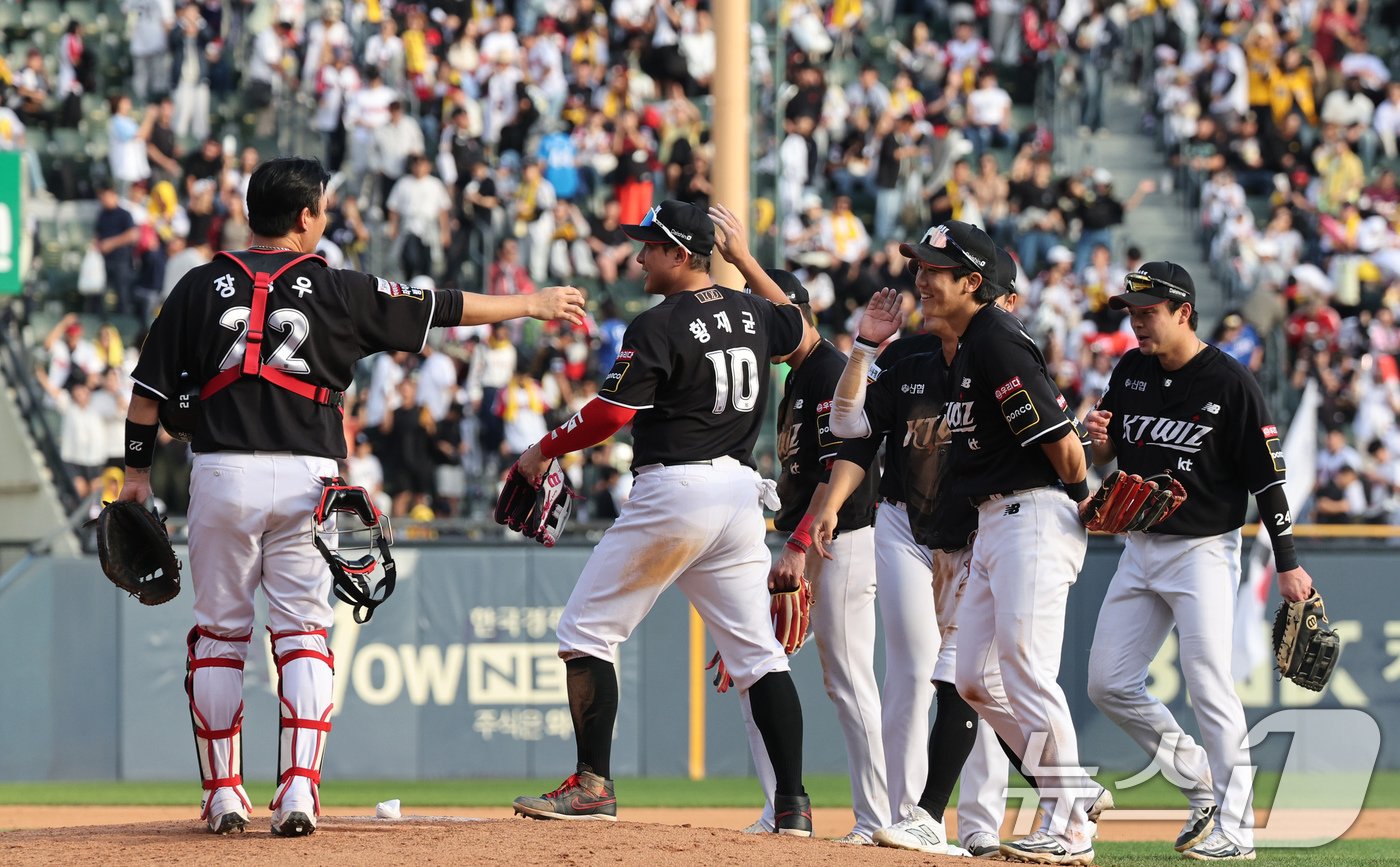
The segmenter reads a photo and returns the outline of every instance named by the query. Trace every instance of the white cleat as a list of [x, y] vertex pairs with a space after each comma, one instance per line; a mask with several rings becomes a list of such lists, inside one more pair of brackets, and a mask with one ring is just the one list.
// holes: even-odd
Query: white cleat
[[212, 834], [225, 835], [235, 831], [242, 832], [246, 829], [249, 819], [247, 807], [236, 789], [226, 786], [213, 792], [207, 813], [207, 827]]
[[1217, 827], [1203, 842], [1192, 848], [1186, 850], [1182, 855], [1187, 859], [1207, 861], [1240, 860], [1255, 860], [1256, 855], [1254, 848], [1244, 849], [1227, 838]]
[[892, 826], [874, 831], [873, 842], [880, 846], [934, 854], [956, 854], [948, 842], [944, 823], [933, 819], [927, 811], [915, 805], [906, 807], [904, 820]]
[[1206, 839], [1215, 828], [1215, 819], [1218, 809], [1216, 805], [1209, 805], [1205, 807], [1197, 807], [1193, 808], [1174, 845], [1175, 850], [1183, 853], [1199, 844]]
[[311, 835], [316, 829], [316, 818], [313, 811], [287, 810], [278, 810], [273, 816], [271, 824], [271, 832], [273, 836], [282, 837], [299, 837]]
[[1072, 852], [1053, 836], [1043, 831], [1038, 831], [1023, 839], [1001, 844], [1000, 849], [1001, 854], [1010, 860], [1032, 863], [1059, 865], [1091, 865], [1096, 857], [1091, 844], [1080, 850]]
[[773, 833], [773, 828], [766, 825], [761, 818], [743, 829], [741, 833], [753, 835], [765, 834], [769, 834]]
[[983, 858], [999, 857], [1000, 853], [1000, 839], [992, 832], [981, 831], [972, 834], [962, 843], [972, 857]]
[[872, 845], [872, 841], [857, 831], [853, 830], [843, 837], [833, 839], [832, 842], [845, 845], [858, 846], [867, 846]]

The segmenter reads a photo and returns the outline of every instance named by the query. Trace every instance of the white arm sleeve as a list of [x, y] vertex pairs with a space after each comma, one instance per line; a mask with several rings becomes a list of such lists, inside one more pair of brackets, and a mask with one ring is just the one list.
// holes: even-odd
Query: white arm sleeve
[[867, 374], [875, 359], [877, 350], [856, 341], [836, 388], [830, 421], [832, 434], [843, 439], [858, 439], [867, 437], [872, 433], [869, 421], [863, 409], [867, 385]]

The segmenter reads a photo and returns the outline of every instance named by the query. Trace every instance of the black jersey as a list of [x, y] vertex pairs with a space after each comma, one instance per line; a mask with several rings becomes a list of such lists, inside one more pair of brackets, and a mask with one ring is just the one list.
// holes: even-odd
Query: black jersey
[[953, 367], [947, 419], [951, 434], [951, 471], [947, 490], [956, 496], [972, 497], [1058, 484], [1061, 479], [1040, 446], [1076, 433], [1084, 441], [1083, 430], [1068, 412], [1067, 403], [1049, 376], [1043, 356], [1015, 316], [989, 304], [974, 315], [963, 336]]
[[[864, 410], [873, 433], [885, 433], [885, 476], [900, 475], [899, 493], [906, 507], [914, 540], [925, 547], [956, 550], [966, 546], [977, 528], [977, 512], [966, 497], [949, 495], [945, 488], [949, 444], [946, 436], [939, 438], [949, 393], [950, 370], [938, 338], [930, 336], [919, 343], [933, 346], [933, 351], [909, 355], [880, 370], [875, 381], [867, 386]], [[840, 456], [866, 466], [873, 462], [874, 450], [865, 444], [877, 438], [873, 436], [867, 440], [853, 441]]]
[[759, 297], [716, 286], [700, 291], [678, 292], [637, 316], [627, 328], [618, 357], [599, 389], [599, 398], [638, 411], [633, 421], [634, 467], [658, 463], [672, 464], [730, 456], [754, 468], [753, 450], [761, 425], [770, 380], [769, 367], [771, 357], [788, 355], [796, 349], [802, 337], [801, 313], [794, 305], [777, 306]]
[[[885, 459], [879, 490], [879, 497], [906, 503], [909, 499], [905, 491], [906, 478], [902, 443], [906, 438], [904, 430], [878, 428], [872, 421], [871, 428], [875, 434], [885, 431], [884, 445]], [[914, 355], [932, 352], [941, 352], [941, 340], [930, 334], [916, 334], [897, 339], [885, 347], [867, 373], [867, 386], [877, 382], [884, 371], [894, 367], [900, 360]], [[877, 435], [843, 445], [844, 458], [868, 467], [872, 466], [874, 456], [881, 442]], [[941, 418], [944, 409], [940, 403], [935, 414]], [[946, 401], [946, 390], [942, 399]]]
[[1244, 523], [1248, 496], [1285, 482], [1285, 467], [1279, 431], [1272, 421], [1261, 392], [1252, 375], [1234, 359], [1212, 346], [1207, 346], [1178, 371], [1164, 371], [1158, 359], [1131, 349], [1118, 363], [1098, 407], [1113, 414], [1107, 431], [1118, 455], [1119, 469], [1146, 477], [1167, 471], [1187, 489], [1187, 501], [1173, 516], [1148, 532], [1196, 536], [1216, 535], [1237, 529]]
[[[365, 356], [383, 350], [421, 351], [436, 303], [434, 294], [353, 271], [330, 269], [318, 258], [297, 264], [275, 281], [267, 301], [262, 348], [262, 363], [317, 386], [340, 392], [351, 384], [353, 363]], [[252, 281], [237, 264], [218, 256], [210, 263], [193, 269], [178, 282], [151, 327], [132, 377], [136, 384], [160, 400], [176, 394], [181, 372], [188, 371], [202, 385], [218, 372], [242, 361], [253, 293]], [[316, 403], [257, 377], [243, 376], [203, 401], [192, 444], [194, 452], [237, 451], [284, 452], [341, 459], [347, 456], [342, 415], [338, 407]], [[295, 257], [288, 253], [249, 252], [237, 254], [257, 270], [274, 271]]]
[[[777, 489], [783, 505], [775, 519], [775, 528], [786, 533], [794, 530], [806, 512], [817, 486], [830, 479], [830, 468], [843, 442], [832, 434], [830, 420], [834, 395], [847, 358], [826, 341], [821, 341], [799, 367], [789, 374], [778, 416], [778, 456], [782, 467]], [[838, 531], [847, 531], [869, 526], [873, 521], [878, 472], [869, 472], [861, 484], [838, 510]]]

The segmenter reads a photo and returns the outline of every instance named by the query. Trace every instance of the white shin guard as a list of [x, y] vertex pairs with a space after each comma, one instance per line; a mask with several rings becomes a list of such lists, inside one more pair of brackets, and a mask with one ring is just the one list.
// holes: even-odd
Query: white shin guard
[[227, 637], [217, 635], [197, 626], [188, 633], [187, 677], [185, 682], [204, 792], [200, 818], [208, 819], [216, 795], [223, 789], [232, 789], [246, 812], [251, 806], [243, 786], [241, 741], [243, 672], [251, 635]]
[[331, 728], [333, 658], [327, 646], [327, 631], [319, 630], [272, 633], [272, 650], [278, 673], [280, 707], [279, 784], [269, 809], [282, 812], [297, 810], [319, 817], [319, 784], [326, 737]]

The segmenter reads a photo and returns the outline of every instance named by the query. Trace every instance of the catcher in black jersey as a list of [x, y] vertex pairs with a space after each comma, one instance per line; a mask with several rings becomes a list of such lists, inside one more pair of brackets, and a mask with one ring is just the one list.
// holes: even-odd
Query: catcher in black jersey
[[597, 398], [521, 456], [516, 469], [530, 480], [538, 479], [551, 458], [604, 441], [629, 421], [633, 426], [635, 483], [618, 519], [594, 549], [563, 612], [558, 630], [578, 748], [578, 769], [553, 793], [515, 799], [516, 813], [541, 819], [616, 819], [616, 800], [610, 774], [611, 745], [617, 709], [616, 651], [669, 585], [676, 584], [698, 610], [752, 714], [775, 772], [775, 830], [781, 834], [811, 836], [810, 804], [801, 782], [801, 709], [784, 650], [772, 632], [767, 584], [770, 562], [761, 503], [777, 506], [771, 484], [758, 477], [752, 453], [762, 421], [769, 380], [768, 361], [786, 359], [802, 347], [803, 324], [799, 311], [777, 292], [781, 304], [714, 285], [708, 273], [716, 233], [704, 210], [669, 199], [623, 231], [643, 245], [637, 259], [646, 274], [645, 290], [664, 299], [632, 320], [615, 363], [604, 378]]
[[189, 552], [196, 624], [189, 634], [186, 684], [204, 790], [202, 814], [210, 831], [221, 834], [246, 827], [250, 806], [241, 778], [242, 669], [250, 647], [256, 589], [265, 594], [282, 712], [278, 786], [271, 806], [273, 834], [298, 837], [314, 831], [319, 808], [320, 767], [331, 709], [331, 662], [327, 646], [332, 576], [309, 531], [336, 461], [346, 456], [340, 401], [357, 359], [377, 351], [421, 349], [430, 327], [492, 322], [524, 316], [581, 322], [583, 296], [576, 288], [551, 287], [531, 296], [489, 297], [448, 290], [423, 291], [356, 272], [331, 269], [314, 252], [326, 226], [326, 173], [316, 160], [285, 157], [261, 164], [250, 178], [247, 200], [253, 247], [219, 256], [181, 278], [152, 325], [133, 375], [135, 386], [126, 422], [126, 480], [120, 500], [143, 502], [150, 497], [150, 465], [161, 405], [182, 392], [181, 374], [188, 372], [200, 394], [200, 411], [193, 433]]
[[[1292, 517], [1284, 491], [1285, 471], [1280, 436], [1253, 375], [1229, 356], [1197, 338], [1196, 288], [1187, 270], [1172, 262], [1149, 262], [1125, 278], [1125, 293], [1110, 299], [1114, 308], [1127, 309], [1140, 347], [1125, 354], [1112, 373], [1109, 388], [1087, 419], [1096, 465], [1117, 460], [1119, 469], [1146, 478], [1167, 472], [1189, 492], [1186, 501], [1169, 519], [1145, 532], [1131, 532], [1101, 609], [1090, 658], [1089, 691], [1094, 704], [1153, 756], [1168, 744], [1175, 745], [1174, 766], [1190, 783], [1182, 787], [1193, 809], [1175, 845], [1189, 858], [1207, 860], [1253, 858], [1252, 768], [1246, 741], [1246, 722], [1231, 670], [1236, 590], [1240, 582], [1240, 529], [1252, 493], [1273, 543], [1281, 593], [1294, 602], [1312, 595], [1312, 579], [1298, 563], [1292, 542]], [[1186, 734], [1163, 703], [1147, 692], [1148, 667], [1174, 625], [1179, 634], [1181, 665], [1201, 729], [1202, 745]]]

